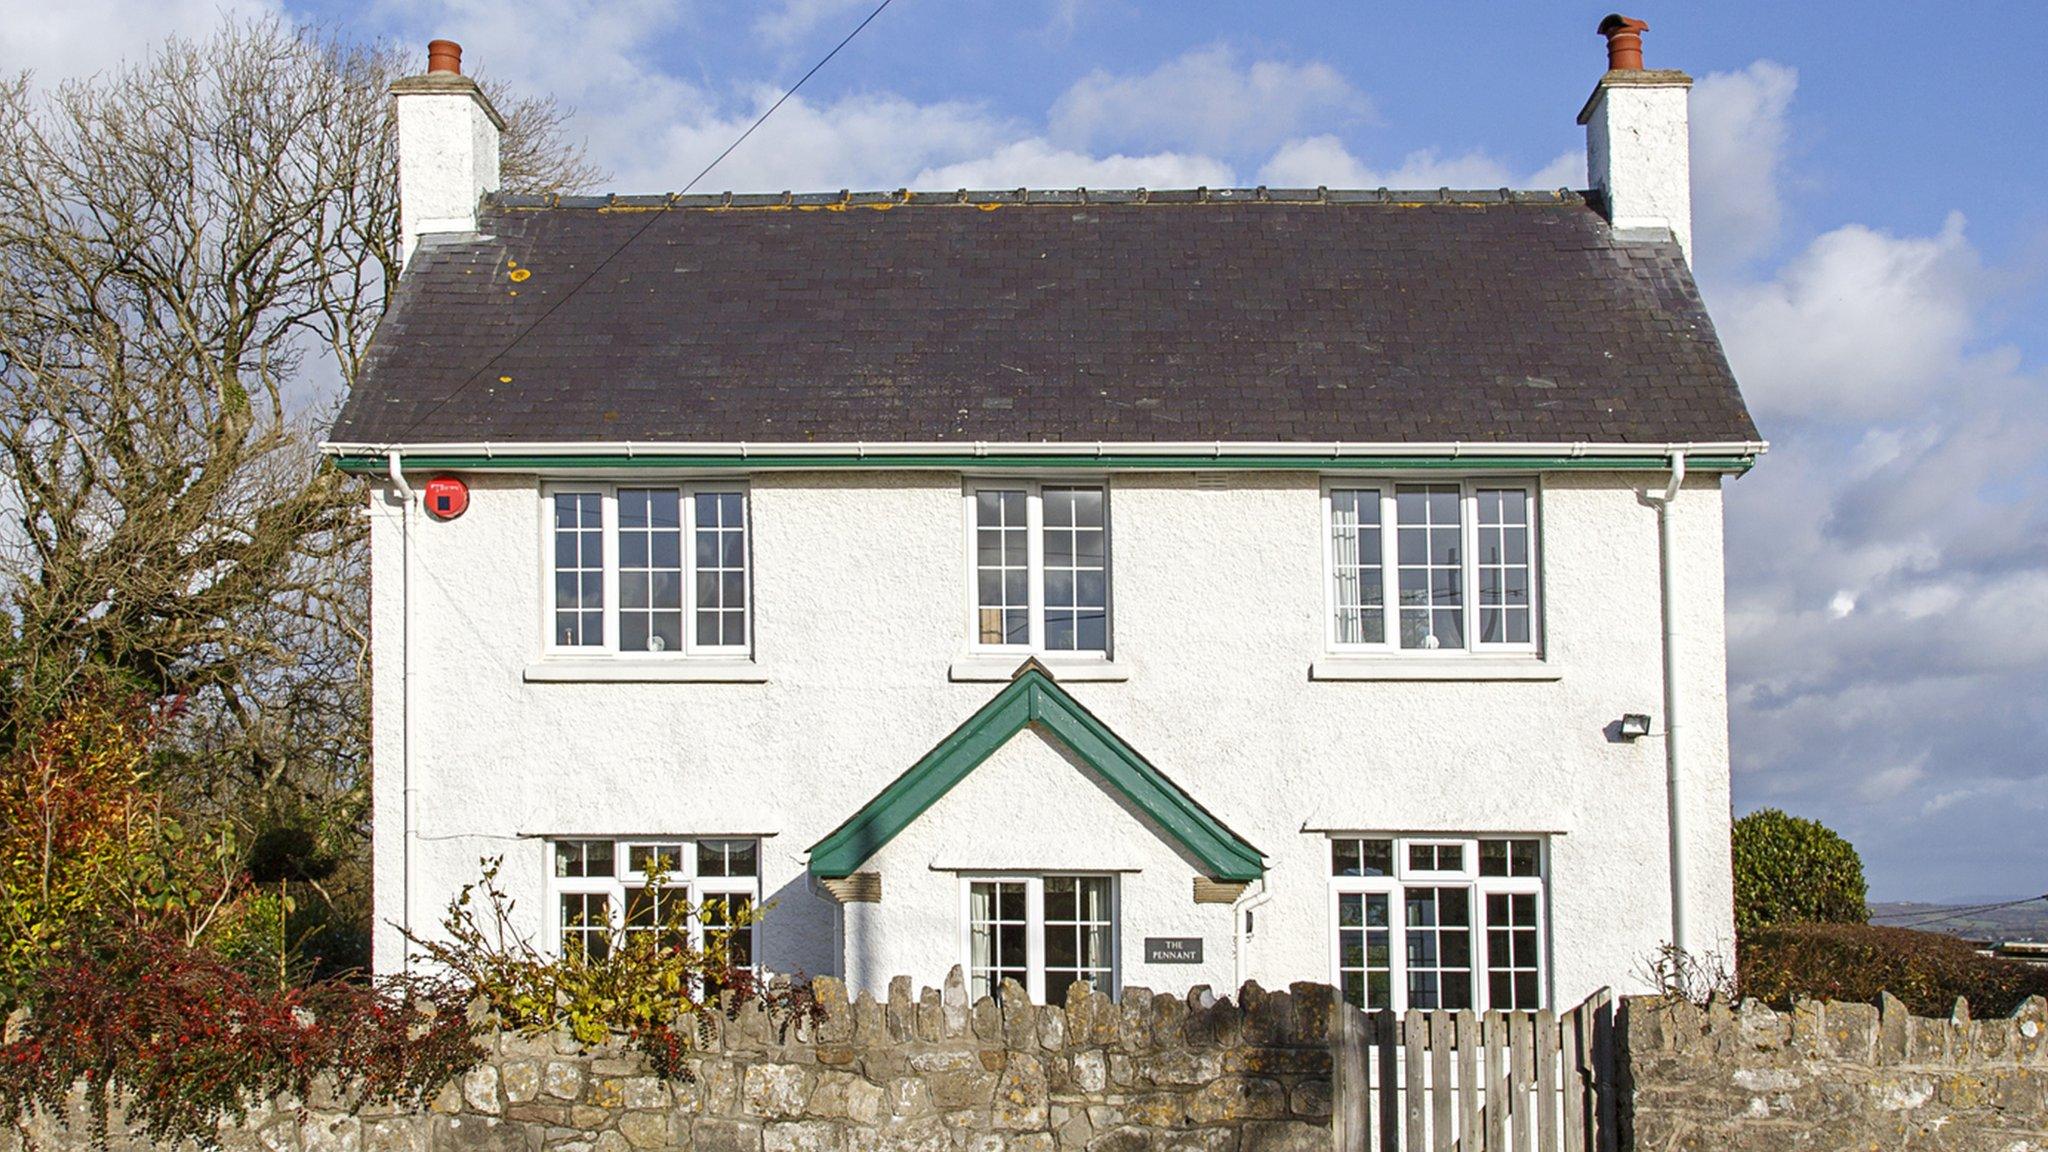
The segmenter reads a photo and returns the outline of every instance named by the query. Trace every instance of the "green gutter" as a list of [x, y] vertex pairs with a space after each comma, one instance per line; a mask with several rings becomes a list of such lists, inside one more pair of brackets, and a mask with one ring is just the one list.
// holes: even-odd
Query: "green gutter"
[[[406, 469], [517, 472], [604, 470], [702, 470], [746, 472], [770, 470], [988, 470], [1075, 469], [1095, 471], [1419, 471], [1663, 471], [1672, 467], [1669, 455], [1613, 456], [1506, 456], [1477, 453], [1452, 456], [1154, 455], [1105, 454], [1021, 455], [930, 454], [908, 455], [627, 455], [618, 453], [581, 455], [492, 455], [409, 453], [402, 457]], [[1755, 465], [1755, 455], [1687, 456], [1688, 470], [1742, 474]], [[358, 474], [385, 474], [388, 466], [384, 456], [345, 455], [335, 458], [341, 470]]]

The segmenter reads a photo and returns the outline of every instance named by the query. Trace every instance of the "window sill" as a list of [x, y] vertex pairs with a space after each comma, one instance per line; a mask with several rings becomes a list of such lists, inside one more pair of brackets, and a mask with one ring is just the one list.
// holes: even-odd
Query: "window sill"
[[572, 682], [620, 683], [766, 683], [769, 678], [763, 666], [753, 660], [738, 658], [685, 658], [665, 660], [630, 659], [550, 658], [527, 664], [523, 671], [523, 681], [530, 683]]
[[1327, 681], [1554, 681], [1562, 679], [1563, 672], [1556, 664], [1535, 656], [1424, 657], [1344, 655], [1326, 655], [1310, 664], [1310, 680]]
[[1014, 679], [1019, 668], [1028, 660], [1034, 659], [1051, 674], [1054, 680], [1064, 682], [1124, 682], [1130, 679], [1130, 665], [1115, 661], [1083, 661], [1049, 659], [1043, 654], [1020, 653], [1016, 655], [997, 655], [979, 654], [958, 657], [949, 667], [948, 677], [951, 682], [1007, 682]]

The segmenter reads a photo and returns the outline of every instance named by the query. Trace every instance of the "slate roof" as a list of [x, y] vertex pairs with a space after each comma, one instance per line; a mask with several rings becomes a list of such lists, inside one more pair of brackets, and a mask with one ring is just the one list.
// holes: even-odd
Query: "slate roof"
[[427, 237], [399, 286], [330, 440], [364, 445], [482, 442], [1229, 441], [1700, 443], [1758, 440], [1688, 268], [1672, 241], [1620, 238], [1578, 194], [1231, 193], [1031, 193], [609, 200], [497, 199], [486, 205], [477, 236]]

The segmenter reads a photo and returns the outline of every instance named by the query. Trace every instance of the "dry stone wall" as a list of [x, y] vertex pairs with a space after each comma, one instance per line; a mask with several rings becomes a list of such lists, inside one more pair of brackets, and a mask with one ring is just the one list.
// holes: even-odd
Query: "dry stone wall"
[[1974, 1020], [1961, 1002], [1952, 1019], [1912, 1017], [1900, 1001], [1887, 996], [1881, 1005], [1803, 1002], [1790, 1012], [1775, 1012], [1757, 1003], [1702, 1008], [1646, 998], [1626, 1000], [1618, 1018], [1624, 1146], [1661, 1151], [1892, 1148], [2048, 1152], [2048, 1001], [2032, 998], [2009, 1018]]
[[[837, 981], [820, 980], [823, 1022], [785, 1029], [752, 1007], [707, 1028], [682, 1080], [657, 1077], [639, 1053], [613, 1047], [586, 1052], [565, 1037], [495, 1036], [486, 1059], [421, 1112], [347, 1108], [327, 1097], [264, 1103], [221, 1139], [239, 1152], [615, 1152], [660, 1149], [743, 1152], [1330, 1152], [1332, 990], [1304, 983], [1274, 994], [1248, 983], [1234, 1002], [1198, 988], [1180, 997], [1127, 988], [1119, 1002], [1081, 989], [1062, 1006], [1030, 1006], [1021, 989], [971, 1002], [956, 972], [945, 988], [913, 993], [908, 979], [894, 981], [887, 999], [849, 1002]], [[1900, 1148], [2048, 1152], [2048, 1003], [2034, 998], [2008, 1019], [1914, 1018], [1889, 997], [1882, 1006], [1807, 1003], [1786, 1014], [1752, 1004], [1705, 1008], [1639, 997], [1624, 1002], [1616, 1023], [1623, 1150]], [[64, 1124], [39, 1120], [27, 1134], [0, 1132], [0, 1152], [81, 1152], [91, 1145], [82, 1108]], [[126, 1152], [151, 1146], [116, 1134], [111, 1146]]]
[[[353, 1115], [327, 1101], [285, 1101], [260, 1110], [222, 1139], [228, 1148], [280, 1152], [622, 1152], [634, 1149], [692, 1149], [701, 1152], [1271, 1152], [1328, 1152], [1331, 989], [1316, 984], [1271, 994], [1248, 984], [1235, 1001], [1199, 989], [1179, 998], [1128, 988], [1118, 1000], [1080, 988], [1061, 1006], [1033, 1006], [1016, 985], [1001, 999], [970, 1000], [957, 971], [945, 987], [913, 994], [909, 979], [894, 981], [888, 999], [848, 1002], [838, 981], [817, 982], [827, 1017], [818, 1025], [784, 1030], [754, 1007], [708, 1028], [683, 1080], [663, 1080], [636, 1053], [623, 1050], [582, 1051], [568, 1038], [498, 1036], [488, 1059], [442, 1094], [424, 1115], [371, 1109]], [[37, 1125], [33, 1147], [68, 1151], [88, 1147], [81, 1113], [70, 1126]], [[0, 1150], [17, 1152], [19, 1137], [0, 1136]]]

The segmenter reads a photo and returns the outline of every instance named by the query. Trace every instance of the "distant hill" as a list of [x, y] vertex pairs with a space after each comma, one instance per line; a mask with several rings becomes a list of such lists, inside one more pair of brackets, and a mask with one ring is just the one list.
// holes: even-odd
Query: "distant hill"
[[2048, 940], [2048, 900], [2037, 900], [2012, 907], [1976, 912], [1950, 912], [1956, 908], [1968, 906], [1906, 902], [1872, 903], [1872, 924], [1912, 928], [1981, 940]]

